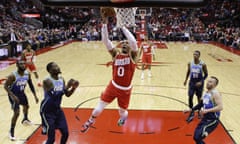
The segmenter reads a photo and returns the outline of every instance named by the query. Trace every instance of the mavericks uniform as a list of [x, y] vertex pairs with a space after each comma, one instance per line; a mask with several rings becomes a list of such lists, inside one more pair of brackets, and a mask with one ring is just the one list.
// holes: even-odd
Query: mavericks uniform
[[[220, 112], [211, 112], [204, 114], [204, 115], [202, 119], [195, 130], [194, 136], [194, 140], [195, 140], [197, 144], [203, 144], [205, 143], [201, 140], [203, 139], [216, 128], [219, 122]], [[205, 93], [203, 97], [203, 108], [205, 109], [209, 109], [215, 107], [215, 103], [212, 97], [215, 92], [216, 94], [216, 90], [211, 90], [213, 91], [207, 92]]]
[[14, 71], [13, 74], [15, 77], [15, 82], [11, 85], [11, 89], [10, 87], [12, 93], [19, 99], [19, 104], [15, 103], [14, 100], [13, 101], [9, 95], [9, 100], [12, 106], [13, 111], [14, 110], [19, 109], [19, 105], [28, 105], [28, 101], [25, 93], [24, 90], [29, 79], [29, 75], [28, 71], [24, 71], [24, 75], [23, 76], [19, 75], [17, 71]]
[[64, 86], [64, 81], [60, 76], [58, 80], [52, 79], [54, 78], [49, 77], [53, 84], [53, 86], [52, 90], [48, 91], [44, 91], [44, 98], [41, 104], [40, 111], [41, 116], [42, 120], [42, 133], [44, 134], [48, 134], [48, 139], [46, 144], [51, 144], [54, 142], [55, 138], [55, 129], [59, 129], [61, 131], [62, 135], [62, 140], [63, 138], [67, 140], [68, 134], [68, 128], [65, 116], [61, 108], [60, 107], [62, 99], [62, 97], [64, 94], [65, 84]]
[[[200, 60], [199, 64], [195, 64], [193, 60], [190, 64], [190, 74], [189, 89], [188, 94], [191, 100], [193, 97], [194, 93], [196, 93], [197, 97], [200, 99], [202, 95], [204, 85], [203, 70], [203, 66], [204, 62]], [[198, 82], [202, 82], [202, 85], [200, 87], [196, 87], [196, 83]], [[192, 107], [193, 106], [192, 101], [190, 103], [190, 107]]]
[[131, 58], [129, 54], [118, 54], [113, 61], [112, 68], [112, 72], [113, 78], [108, 85], [104, 92], [102, 93], [101, 98], [104, 101], [109, 103], [113, 101], [116, 97], [118, 101], [118, 104], [121, 108], [126, 109], [128, 108], [132, 87], [131, 83], [135, 69], [136, 65], [135, 64]]

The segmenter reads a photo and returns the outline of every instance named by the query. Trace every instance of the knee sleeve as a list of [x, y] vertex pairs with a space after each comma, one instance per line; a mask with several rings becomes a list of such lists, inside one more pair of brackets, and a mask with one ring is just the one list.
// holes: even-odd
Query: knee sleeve
[[101, 99], [98, 104], [95, 108], [92, 113], [92, 116], [96, 117], [99, 116], [104, 109], [104, 108], [109, 104], [103, 101]]

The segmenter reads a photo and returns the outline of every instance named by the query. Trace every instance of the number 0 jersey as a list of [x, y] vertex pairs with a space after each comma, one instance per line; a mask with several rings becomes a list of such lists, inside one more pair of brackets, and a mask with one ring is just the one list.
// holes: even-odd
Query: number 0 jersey
[[113, 79], [114, 83], [118, 85], [123, 87], [127, 87], [131, 86], [131, 82], [134, 74], [136, 65], [135, 64], [132, 60], [129, 54], [118, 54], [113, 61], [112, 69], [113, 75]]

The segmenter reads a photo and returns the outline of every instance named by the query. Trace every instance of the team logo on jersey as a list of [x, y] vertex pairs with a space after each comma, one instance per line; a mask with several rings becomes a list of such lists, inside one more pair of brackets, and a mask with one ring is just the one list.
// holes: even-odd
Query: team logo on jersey
[[[155, 67], [154, 66], [156, 67], [163, 66], [170, 66], [168, 65], [173, 64], [175, 63], [167, 62], [161, 62], [153, 61], [155, 62], [152, 62], [151, 66]], [[104, 64], [96, 64], [98, 65], [102, 65], [107, 67], [112, 66], [113, 62], [111, 61], [108, 62]], [[142, 62], [139, 60], [137, 63], [136, 68], [140, 70], [142, 69], [141, 65], [142, 67]], [[122, 63], [123, 65], [124, 62], [118, 62], [121, 64]], [[144, 68], [145, 69], [147, 69], [146, 65]]]
[[16, 82], [16, 86], [25, 86], [27, 84], [27, 80], [21, 80]]

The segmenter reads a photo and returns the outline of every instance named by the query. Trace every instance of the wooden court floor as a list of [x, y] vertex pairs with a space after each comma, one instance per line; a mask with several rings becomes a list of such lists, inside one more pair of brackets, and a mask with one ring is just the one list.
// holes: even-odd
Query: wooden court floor
[[[236, 143], [240, 143], [239, 128], [238, 119], [240, 119], [240, 114], [238, 111], [240, 108], [240, 94], [238, 93], [240, 85], [240, 56], [210, 44], [189, 43], [175, 42], [166, 43], [168, 49], [156, 49], [156, 59], [152, 68], [152, 77], [148, 79], [146, 70], [144, 80], [140, 80], [141, 70], [136, 70], [133, 80], [134, 87], [129, 109], [146, 110], [164, 110], [181, 111], [187, 108], [187, 87], [183, 86], [187, 68], [187, 63], [192, 60], [194, 50], [201, 50], [201, 59], [207, 64], [209, 75], [213, 75], [218, 77], [220, 81], [218, 88], [223, 97], [224, 109], [221, 116], [221, 122], [232, 137]], [[63, 99], [62, 106], [67, 107], [74, 108], [78, 105], [90, 99], [92, 100], [81, 105], [82, 108], [92, 108], [96, 106], [98, 100], [97, 98], [111, 79], [111, 67], [107, 67], [106, 64], [111, 61], [111, 58], [101, 42], [74, 42], [58, 48], [51, 48], [54, 50], [38, 55], [36, 63], [41, 80], [47, 76], [46, 68], [46, 64], [51, 61], [58, 63], [61, 68], [63, 77], [67, 80], [71, 78], [80, 80], [80, 86], [72, 97]], [[15, 134], [19, 141], [13, 142], [9, 141], [8, 134], [12, 113], [5, 90], [3, 89], [3, 85], [0, 85], [0, 143], [6, 144], [21, 143], [31, 135], [40, 124], [39, 109], [39, 104], [35, 104], [34, 99], [28, 87], [26, 89], [30, 105], [29, 116], [35, 125], [29, 126], [25, 126], [21, 125], [22, 113], [21, 113], [16, 126]], [[0, 79], [4, 78], [14, 70], [16, 69], [16, 65], [11, 65], [6, 68], [0, 70]], [[36, 87], [38, 98], [43, 99], [43, 93], [41, 88]], [[115, 101], [106, 108], [113, 109], [118, 108]], [[1, 62], [1, 67], [8, 64]], [[32, 74], [32, 80], [36, 83], [34, 76]]]

